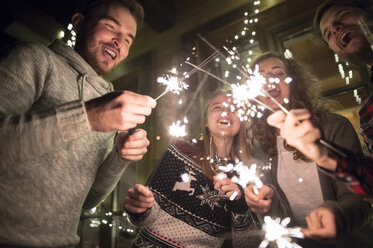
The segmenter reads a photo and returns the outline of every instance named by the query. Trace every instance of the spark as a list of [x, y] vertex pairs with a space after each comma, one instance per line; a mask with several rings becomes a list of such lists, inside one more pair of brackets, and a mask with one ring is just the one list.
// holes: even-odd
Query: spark
[[265, 231], [265, 235], [264, 239], [259, 246], [259, 248], [266, 248], [270, 242], [275, 241], [278, 248], [301, 248], [301, 246], [297, 244], [292, 242], [292, 237], [301, 238], [305, 238], [300, 228], [287, 228], [287, 226], [290, 222], [290, 218], [286, 218], [280, 222], [280, 218], [276, 218], [275, 220], [268, 216], [264, 216], [264, 223], [262, 227], [263, 231]]
[[266, 79], [256, 71], [254, 71], [252, 75], [250, 75], [248, 80], [243, 84], [233, 84], [231, 85], [232, 89], [232, 95], [234, 99], [240, 102], [242, 102], [255, 98], [260, 95], [263, 95], [262, 90], [263, 92], [263, 87], [266, 83]]
[[169, 128], [169, 132], [171, 136], [178, 137], [185, 137], [187, 135], [186, 130], [186, 125], [184, 124], [188, 123], [188, 121], [186, 117], [184, 118], [184, 122], [183, 126], [180, 120], [179, 120], [176, 122], [172, 123], [171, 127], [170, 125]]
[[264, 185], [263, 184], [258, 175], [256, 170], [258, 165], [254, 164], [253, 164], [249, 167], [245, 165], [241, 162], [236, 162], [236, 164], [229, 163], [225, 166], [219, 166], [218, 169], [223, 172], [226, 173], [230, 173], [234, 174], [231, 178], [232, 181], [242, 186], [242, 188], [246, 188], [249, 184], [253, 183], [256, 189], [260, 188]]
[[229, 200], [232, 201], [233, 201], [238, 194], [238, 192], [236, 191], [230, 196]]
[[[263, 89], [264, 86], [267, 82], [263, 76], [258, 73], [257, 67], [256, 69], [243, 84], [231, 84], [233, 102], [237, 107], [241, 109], [241, 111], [238, 111], [240, 119], [246, 120], [245, 116], [250, 116], [255, 117], [256, 115], [259, 119], [262, 115], [261, 110], [268, 109], [274, 113], [274, 110], [255, 97], [260, 96], [264, 96]], [[253, 102], [260, 105], [261, 108], [252, 103]]]
[[[182, 77], [178, 77], [178, 73], [176, 68], [172, 68], [169, 72], [161, 77], [156, 78], [158, 83], [159, 83], [167, 86], [164, 92], [158, 96], [155, 100], [159, 99], [167, 93], [170, 92], [179, 95], [182, 90], [184, 89], [188, 89], [189, 85], [184, 82], [185, 79], [187, 79], [198, 70], [194, 69], [188, 72], [184, 72]], [[212, 54], [199, 64], [200, 67], [202, 67], [209, 63], [211, 61], [215, 59], [219, 54], [218, 52], [215, 52]], [[187, 63], [188, 62], [190, 58], [187, 58], [185, 62]]]
[[[238, 116], [242, 122], [248, 119], [247, 115], [257, 115], [258, 110], [266, 108], [273, 112], [274, 110], [259, 100], [255, 98], [258, 94], [262, 94], [262, 84], [265, 83], [265, 78], [258, 73], [252, 75], [249, 80], [246, 81], [246, 85], [244, 84], [231, 84], [228, 82], [201, 68], [200, 67], [189, 62], [185, 62], [189, 65], [202, 72], [229, 86], [234, 90], [234, 94], [232, 94], [233, 98], [233, 102], [237, 105], [238, 108], [242, 108], [237, 110]], [[259, 104], [262, 107], [258, 107], [249, 101], [253, 101]], [[261, 112], [257, 117], [262, 116]], [[258, 86], [257, 83], [262, 83]]]
[[182, 181], [184, 182], [188, 182], [190, 178], [188, 173], [185, 173], [181, 175]]
[[[167, 74], [157, 78], [157, 82], [161, 84], [166, 85], [166, 88], [164, 92], [155, 99], [156, 100], [157, 100], [167, 93], [170, 92], [179, 95], [182, 90], [184, 89], [188, 89], [189, 85], [184, 82], [178, 77], [176, 73], [174, 74], [176, 75], [171, 75]], [[174, 69], [170, 72], [174, 73]]]

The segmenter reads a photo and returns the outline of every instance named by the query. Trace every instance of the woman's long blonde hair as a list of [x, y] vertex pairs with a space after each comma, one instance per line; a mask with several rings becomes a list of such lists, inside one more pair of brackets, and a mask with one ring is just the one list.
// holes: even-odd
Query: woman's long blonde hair
[[[214, 98], [220, 95], [226, 95], [232, 92], [226, 89], [217, 89], [211, 96], [207, 102], [204, 107], [203, 122], [203, 150], [204, 158], [202, 161], [202, 169], [204, 174], [211, 180], [215, 173], [212, 168], [210, 163], [210, 159], [212, 155], [210, 152], [210, 146], [214, 150], [215, 148], [213, 144], [210, 144], [211, 135], [209, 129], [205, 124], [207, 123], [208, 110]], [[234, 137], [232, 146], [229, 154], [232, 159], [237, 159], [243, 162], [243, 163], [247, 163], [251, 157], [248, 143], [247, 134], [247, 130], [246, 123], [241, 122], [240, 130]]]

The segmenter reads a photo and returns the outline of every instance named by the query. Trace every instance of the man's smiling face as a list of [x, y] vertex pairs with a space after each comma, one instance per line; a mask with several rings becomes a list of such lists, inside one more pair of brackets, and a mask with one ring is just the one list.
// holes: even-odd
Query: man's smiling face
[[129, 50], [135, 37], [137, 28], [136, 20], [135, 19], [127, 8], [118, 4], [111, 4], [101, 9], [80, 27], [80, 43], [76, 50], [86, 60], [99, 75], [106, 74], [112, 70], [128, 56]]
[[361, 9], [350, 6], [339, 5], [335, 5], [327, 9], [321, 18], [319, 27], [323, 38], [332, 50], [346, 60], [355, 63], [359, 61], [365, 64], [364, 57], [367, 53], [371, 53], [371, 49], [359, 24], [359, 18], [363, 18], [363, 13]]

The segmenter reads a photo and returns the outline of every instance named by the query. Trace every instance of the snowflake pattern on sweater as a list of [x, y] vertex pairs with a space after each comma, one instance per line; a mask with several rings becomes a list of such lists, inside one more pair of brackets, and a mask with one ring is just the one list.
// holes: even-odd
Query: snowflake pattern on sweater
[[[246, 232], [255, 228], [258, 226], [256, 219], [245, 203], [242, 196], [240, 200], [234, 201], [230, 201], [224, 196], [220, 195], [218, 191], [214, 190], [213, 184], [202, 172], [201, 166], [198, 162], [202, 157], [201, 152], [193, 146], [185, 142], [178, 142], [169, 147], [157, 167], [153, 172], [147, 184], [154, 194], [156, 202], [160, 209], [158, 212], [153, 209], [147, 213], [147, 218], [155, 220], [143, 227], [134, 243], [134, 247], [219, 247], [223, 242], [226, 235], [232, 232], [233, 237], [237, 236], [235, 232]], [[152, 216], [156, 211], [157, 217]]]

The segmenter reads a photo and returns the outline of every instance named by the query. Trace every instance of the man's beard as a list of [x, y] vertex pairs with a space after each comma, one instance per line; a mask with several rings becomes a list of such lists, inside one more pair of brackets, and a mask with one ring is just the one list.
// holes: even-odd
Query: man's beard
[[356, 52], [347, 54], [340, 54], [340, 56], [343, 60], [347, 61], [351, 64], [359, 66], [362, 65], [369, 65], [373, 63], [373, 51], [371, 47], [371, 46], [366, 39], [363, 39], [360, 49], [359, 48]]
[[82, 33], [82, 34], [79, 38], [79, 43], [77, 40], [78, 48], [77, 46], [75, 47], [78, 52], [83, 58], [93, 69], [98, 75], [102, 75], [106, 74], [112, 70], [116, 65], [114, 67], [112, 64], [110, 68], [109, 63], [109, 62], [105, 60], [100, 60], [97, 58], [98, 54], [102, 53], [101, 49], [102, 43], [97, 43], [91, 42], [93, 41], [89, 39], [89, 34], [87, 33]]

